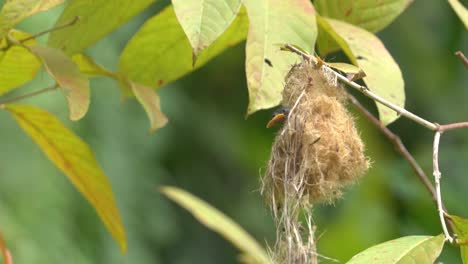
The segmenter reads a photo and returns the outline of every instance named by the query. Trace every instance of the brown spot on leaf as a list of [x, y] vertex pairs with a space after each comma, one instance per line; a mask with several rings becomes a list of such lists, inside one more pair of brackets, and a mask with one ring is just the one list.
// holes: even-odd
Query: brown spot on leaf
[[350, 15], [352, 12], [352, 7], [346, 11], [345, 16], [350, 16]]
[[157, 81], [157, 85], [160, 86], [162, 86], [164, 83], [165, 82], [161, 79]]
[[368, 60], [364, 57], [359, 55], [355, 57], [357, 58], [355, 59], [360, 60]]

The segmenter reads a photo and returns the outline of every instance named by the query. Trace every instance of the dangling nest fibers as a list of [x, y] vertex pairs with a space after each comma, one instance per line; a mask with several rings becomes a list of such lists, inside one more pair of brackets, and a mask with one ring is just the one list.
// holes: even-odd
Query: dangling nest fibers
[[[273, 211], [277, 224], [278, 237], [273, 256], [275, 263], [316, 263], [315, 244], [313, 238], [313, 228], [311, 224], [311, 208], [313, 203], [322, 202], [331, 203], [341, 196], [343, 188], [355, 182], [369, 168], [369, 162], [364, 153], [364, 146], [355, 127], [353, 118], [346, 109], [346, 92], [338, 83], [333, 74], [323, 67], [317, 68], [309, 62], [305, 61], [292, 67], [286, 78], [286, 83], [283, 94], [283, 106], [290, 109], [289, 117], [278, 134], [273, 145], [271, 155], [263, 181], [262, 192]], [[304, 235], [304, 229], [298, 221], [300, 211], [305, 214], [308, 224], [308, 232]]]

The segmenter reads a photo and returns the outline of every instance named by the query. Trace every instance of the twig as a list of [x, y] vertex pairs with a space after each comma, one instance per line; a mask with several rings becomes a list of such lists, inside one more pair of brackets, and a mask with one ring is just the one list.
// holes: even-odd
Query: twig
[[[77, 16], [70, 21], [63, 24], [46, 30], [35, 34], [20, 40], [17, 40], [18, 43], [23, 43], [29, 40], [34, 39], [41, 36], [49, 33], [55, 31], [60, 30], [73, 25], [77, 23], [80, 19], [80, 18], [81, 17]], [[7, 43], [7, 46], [0, 48], [0, 51], [4, 51], [9, 49], [11, 47], [11, 43]]]
[[2, 106], [6, 104], [14, 102], [25, 99], [31, 97], [57, 89], [58, 88], [58, 84], [55, 84], [51, 86], [46, 88], [29, 93], [28, 93], [14, 97], [2, 100], [0, 100], [0, 106]]
[[440, 185], [441, 174], [439, 169], [438, 160], [438, 155], [439, 145], [441, 133], [442, 132], [438, 131], [435, 134], [434, 138], [433, 151], [433, 172], [435, 181], [435, 185], [437, 198], [437, 207], [439, 214], [439, 216], [444, 234], [447, 241], [451, 243], [453, 242], [453, 239], [449, 233], [446, 225], [444, 216], [445, 212], [442, 205], [442, 201]]
[[[399, 136], [394, 133], [380, 122], [378, 119], [363, 106], [359, 102], [355, 97], [350, 94], [347, 95], [350, 101], [371, 123], [375, 126], [391, 141], [395, 148], [408, 162], [413, 170], [415, 174], [425, 187], [430, 193], [432, 198], [437, 208], [437, 196], [436, 191], [430, 181], [428, 177], [418, 163], [414, 158], [409, 152], [406, 147], [401, 140]], [[448, 219], [448, 225], [453, 232], [454, 228], [452, 222]], [[445, 212], [447, 211], [442, 203], [442, 207]]]
[[464, 52], [458, 51], [454, 53], [456, 54], [455, 55], [461, 60], [465, 67], [466, 68], [468, 68], [468, 60], [463, 53]]
[[464, 128], [468, 128], [468, 122], [460, 122], [458, 123], [454, 123], [443, 125], [439, 125], [439, 127], [438, 131], [442, 132], [455, 129]]
[[29, 40], [36, 38], [54, 31], [60, 30], [73, 25], [79, 21], [80, 20], [80, 16], [76, 16], [71, 20], [70, 21], [58, 26], [53, 27], [44, 31], [40, 32], [26, 38], [19, 40], [22, 44], [23, 43]]
[[[426, 120], [393, 103], [386, 100], [378, 95], [374, 93], [366, 87], [358, 84], [348, 79], [347, 78], [326, 65], [322, 65], [322, 67], [325, 67], [331, 71], [341, 81], [354, 88], [358, 90], [375, 101], [380, 103], [384, 105], [393, 110], [399, 114], [408, 118], [420, 124], [433, 131], [437, 131], [438, 127], [436, 124]], [[289, 50], [300, 55], [304, 58], [317, 64], [317, 59], [314, 57], [307, 54], [293, 46], [287, 43], [284, 47]]]
[[409, 152], [405, 146], [402, 142], [399, 136], [395, 134], [389, 129], [385, 126], [363, 106], [359, 102], [353, 95], [347, 94], [352, 104], [374, 125], [393, 143], [396, 149], [408, 162], [420, 180], [426, 188], [431, 194], [433, 201], [437, 202], [436, 192], [434, 188], [426, 175], [422, 169], [414, 158]]

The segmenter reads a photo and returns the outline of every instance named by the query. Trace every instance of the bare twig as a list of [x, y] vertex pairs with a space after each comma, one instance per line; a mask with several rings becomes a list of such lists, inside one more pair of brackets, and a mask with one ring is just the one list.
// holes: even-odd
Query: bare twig
[[[325, 67], [335, 74], [336, 78], [344, 83], [358, 90], [375, 101], [380, 103], [384, 105], [393, 110], [399, 114], [420, 124], [433, 131], [437, 131], [438, 127], [436, 124], [426, 120], [391, 102], [386, 100], [378, 95], [374, 93], [366, 87], [358, 84], [348, 79], [347, 78], [326, 65], [322, 65], [322, 67]], [[317, 64], [317, 59], [311, 55], [307, 54], [293, 46], [287, 43], [284, 47], [288, 50], [298, 54], [309, 61]]]
[[440, 125], [438, 131], [442, 132], [455, 129], [464, 128], [468, 128], [468, 122], [461, 122], [457, 123], [453, 123], [444, 125]]
[[[23, 43], [29, 40], [34, 39], [41, 36], [49, 33], [55, 31], [60, 30], [73, 25], [77, 23], [80, 19], [80, 18], [78, 15], [71, 20], [70, 21], [63, 24], [46, 30], [35, 34], [20, 40], [18, 40], [14, 43], [17, 44]], [[11, 43], [6, 43], [8, 44], [4, 47], [0, 48], [0, 52], [3, 51], [7, 50], [11, 47]]]
[[468, 60], [463, 53], [464, 52], [458, 51], [454, 53], [456, 54], [455, 55], [461, 60], [465, 67], [466, 68], [468, 68]]
[[[431, 183], [428, 177], [418, 163], [414, 158], [409, 152], [406, 147], [401, 140], [399, 136], [394, 133], [380, 122], [378, 119], [363, 106], [359, 102], [354, 96], [348, 94], [350, 101], [364, 116], [386, 136], [392, 143], [397, 151], [407, 160], [413, 170], [415, 174], [429, 192], [436, 206], [438, 206], [437, 200], [438, 202], [437, 194], [435, 189]], [[454, 228], [452, 223], [449, 218], [447, 222], [453, 232]], [[442, 207], [445, 212], [447, 211], [442, 202]]]
[[433, 172], [435, 181], [435, 185], [437, 198], [437, 207], [439, 214], [439, 216], [444, 234], [447, 241], [451, 243], [453, 242], [453, 239], [447, 229], [444, 216], [445, 212], [442, 205], [442, 201], [440, 185], [441, 174], [439, 168], [438, 161], [438, 157], [439, 145], [441, 133], [442, 132], [438, 131], [435, 134], [434, 138], [433, 151]]
[[0, 100], [0, 106], [2, 106], [6, 104], [14, 102], [28, 98], [44, 93], [55, 90], [58, 88], [58, 84], [55, 84], [51, 86], [46, 88], [29, 93], [28, 93], [14, 97], [5, 99], [4, 100]]
[[389, 129], [385, 126], [363, 106], [359, 102], [355, 97], [349, 94], [348, 96], [352, 104], [374, 125], [392, 142], [396, 149], [408, 162], [412, 168], [419, 179], [430, 193], [433, 200], [437, 202], [436, 192], [434, 188], [429, 180], [427, 176], [414, 158], [409, 152], [405, 146], [402, 142], [399, 136], [395, 134]]
[[29, 37], [19, 40], [22, 44], [23, 43], [29, 40], [36, 38], [54, 31], [60, 30], [73, 25], [77, 23], [80, 19], [80, 18], [78, 15], [71, 20], [70, 21], [58, 26], [56, 26], [47, 30], [37, 33]]

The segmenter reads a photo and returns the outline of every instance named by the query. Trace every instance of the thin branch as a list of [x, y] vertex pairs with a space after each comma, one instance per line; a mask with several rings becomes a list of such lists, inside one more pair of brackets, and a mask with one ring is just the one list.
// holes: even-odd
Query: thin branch
[[19, 40], [19, 42], [23, 43], [29, 40], [36, 38], [54, 31], [60, 30], [65, 28], [68, 27], [72, 26], [77, 23], [80, 19], [80, 18], [78, 15], [71, 20], [70, 21], [58, 26], [53, 27], [49, 29], [35, 34], [26, 38]]
[[[418, 163], [410, 153], [406, 147], [401, 140], [399, 136], [394, 133], [380, 122], [378, 119], [363, 106], [360, 103], [355, 97], [348, 93], [348, 97], [353, 105], [375, 126], [388, 138], [395, 147], [398, 153], [400, 153], [408, 162], [413, 170], [415, 174], [429, 192], [431, 195], [431, 197], [437, 207], [437, 196], [436, 191], [430, 181], [428, 177]], [[452, 232], [454, 229], [452, 222], [449, 221], [447, 222]], [[443, 204], [442, 205], [443, 211], [447, 211]]]
[[437, 198], [437, 207], [439, 214], [439, 216], [444, 234], [447, 241], [451, 243], [454, 241], [447, 229], [446, 223], [444, 218], [445, 212], [443, 208], [442, 201], [440, 184], [441, 174], [439, 169], [438, 158], [439, 144], [440, 140], [441, 132], [437, 131], [435, 134], [434, 138], [433, 151], [433, 173], [435, 181], [435, 185]]
[[[358, 84], [348, 79], [347, 78], [326, 65], [321, 66], [325, 67], [331, 71], [341, 81], [354, 88], [358, 90], [371, 99], [384, 105], [393, 110], [399, 114], [420, 124], [433, 131], [437, 131], [438, 125], [424, 119], [393, 103], [386, 100], [378, 95], [374, 93], [366, 87]], [[305, 59], [314, 63], [317, 64], [317, 59], [314, 57], [307, 54], [293, 46], [288, 44], [285, 44], [284, 48], [300, 55]]]
[[385, 126], [363, 106], [359, 102], [355, 97], [349, 94], [348, 96], [352, 104], [374, 125], [392, 142], [396, 149], [408, 162], [412, 168], [419, 179], [430, 193], [434, 202], [437, 202], [436, 193], [434, 188], [429, 180], [427, 176], [414, 158], [409, 152], [405, 146], [402, 142], [399, 136], [395, 134], [389, 129]]
[[2, 106], [6, 104], [11, 103], [28, 98], [44, 93], [55, 90], [58, 88], [58, 84], [55, 84], [51, 86], [43, 89], [28, 93], [14, 97], [2, 100], [0, 100], [0, 106]]
[[468, 60], [463, 53], [464, 52], [458, 51], [454, 53], [456, 54], [455, 55], [460, 59], [463, 64], [464, 64], [465, 68], [468, 68]]
[[457, 123], [453, 123], [444, 125], [440, 125], [438, 131], [442, 132], [455, 129], [464, 128], [468, 128], [468, 122], [461, 122]]
[[[77, 23], [80, 19], [80, 18], [81, 17], [77, 16], [70, 20], [70, 21], [58, 26], [49, 29], [35, 34], [20, 40], [15, 40], [14, 42], [8, 41], [6, 46], [1, 48], [0, 47], [0, 52], [8, 50], [12, 45], [10, 44], [15, 44], [19, 45], [29, 40], [34, 39], [41, 36], [49, 33], [55, 31], [60, 30], [73, 25]], [[11, 36], [10, 39], [11, 40]]]

